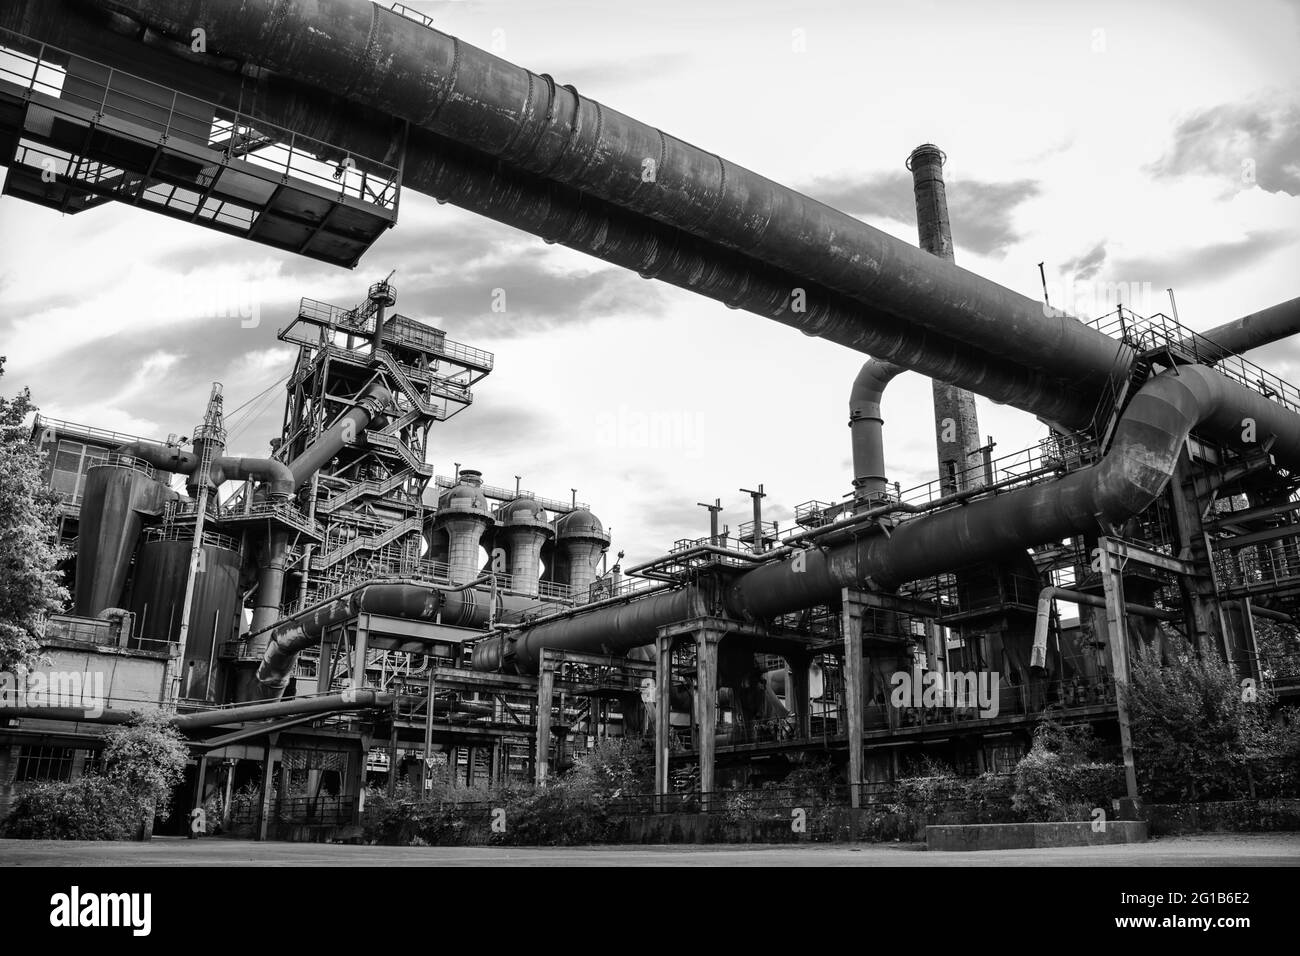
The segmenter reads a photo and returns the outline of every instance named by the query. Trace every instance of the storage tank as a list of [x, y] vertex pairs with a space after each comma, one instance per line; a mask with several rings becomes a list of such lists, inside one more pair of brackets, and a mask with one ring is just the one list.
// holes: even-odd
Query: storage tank
[[437, 512], [433, 521], [433, 530], [445, 532], [448, 541], [447, 560], [452, 583], [466, 583], [478, 577], [481, 565], [479, 550], [483, 533], [493, 522], [488, 502], [482, 490], [482, 477], [480, 472], [466, 469], [459, 472], [457, 484], [440, 497]]
[[539, 591], [542, 547], [555, 533], [551, 527], [545, 510], [535, 499], [521, 497], [504, 504], [496, 513], [498, 539], [505, 545], [508, 572], [512, 578], [514, 591], [528, 595], [536, 595]]
[[152, 467], [135, 459], [110, 456], [109, 460], [88, 470], [81, 507], [78, 534], [75, 595], [75, 614], [93, 618], [106, 608], [119, 606], [133, 554], [136, 550], [145, 517], [159, 516], [170, 491], [154, 478]]
[[568, 585], [579, 597], [587, 595], [598, 576], [597, 565], [601, 555], [609, 546], [610, 538], [597, 517], [588, 510], [579, 508], [557, 518], [553, 578], [559, 582]]
[[[188, 635], [181, 670], [181, 697], [218, 703], [221, 695], [216, 665], [220, 644], [237, 638], [240, 621], [239, 576], [241, 560], [237, 543], [223, 535], [204, 533], [200, 564], [195, 576]], [[192, 545], [192, 530], [184, 528], [148, 531], [139, 551], [130, 608], [135, 613], [140, 638], [156, 641], [178, 641]]]

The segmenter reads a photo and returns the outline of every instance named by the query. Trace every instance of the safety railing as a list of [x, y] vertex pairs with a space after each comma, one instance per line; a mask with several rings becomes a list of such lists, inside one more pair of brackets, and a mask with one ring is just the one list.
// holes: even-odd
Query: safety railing
[[1163, 352], [1171, 361], [1213, 365], [1223, 375], [1300, 413], [1300, 389], [1238, 355], [1228, 352], [1208, 338], [1183, 326], [1171, 317], [1158, 313], [1145, 317], [1122, 307], [1088, 323], [1092, 327], [1128, 344], [1140, 353]]
[[110, 467], [127, 468], [141, 473], [151, 478], [157, 478], [156, 469], [149, 463], [141, 459], [126, 455], [121, 455], [114, 453], [109, 453], [90, 467]]
[[421, 12], [403, 3], [394, 3], [391, 8], [393, 12], [419, 23], [424, 26], [433, 29], [435, 28], [433, 19]]
[[1216, 582], [1222, 595], [1233, 596], [1244, 594], [1266, 593], [1271, 590], [1300, 585], [1300, 525], [1295, 525], [1293, 535], [1257, 543], [1235, 544], [1231, 538], [1211, 539], [1214, 546], [1214, 562]]
[[[167, 523], [161, 526], [145, 529], [144, 536], [146, 541], [192, 541], [194, 534], [193, 526]], [[236, 538], [216, 532], [205, 530], [202, 534], [202, 545], [216, 547], [236, 552], [240, 550], [239, 542]]]
[[295, 796], [278, 798], [275, 805], [275, 818], [280, 824], [314, 826], [350, 826], [356, 819], [359, 802], [356, 796], [320, 796], [316, 797]]
[[[1052, 435], [1031, 446], [993, 460], [986, 468], [983, 464], [956, 473], [956, 488], [979, 488], [988, 493], [997, 493], [1046, 481], [1091, 465], [1098, 459], [1096, 444], [1085, 436]], [[937, 479], [902, 491], [898, 496], [902, 503], [914, 506], [930, 505], [950, 493], [951, 479]]]
[[[482, 485], [479, 490], [490, 500], [506, 502], [521, 498], [534, 500], [546, 510], [561, 514], [576, 509], [589, 510], [590, 506], [586, 502], [574, 501], [570, 503], [537, 495], [531, 491], [523, 489], [516, 490], [497, 486]], [[456, 486], [456, 479], [438, 474], [435, 479], [435, 487], [442, 489], [449, 489]]]

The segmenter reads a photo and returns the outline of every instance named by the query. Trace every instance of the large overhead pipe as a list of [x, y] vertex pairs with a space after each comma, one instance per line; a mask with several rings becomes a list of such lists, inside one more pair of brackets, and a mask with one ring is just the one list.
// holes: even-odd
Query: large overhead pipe
[[201, 19], [209, 47], [246, 63], [369, 106], [530, 173], [561, 183], [856, 299], [867, 306], [947, 334], [1071, 384], [1098, 387], [1114, 358], [1114, 341], [1066, 316], [1045, 317], [1042, 304], [947, 263], [827, 206], [605, 106], [555, 82], [367, 0], [256, 0], [232, 6], [205, 4], [202, 13], [161, 0], [96, 0], [96, 6], [124, 13], [173, 38], [186, 37]]
[[[255, 101], [259, 117], [337, 146], [341, 156], [377, 155], [395, 163], [394, 143], [404, 141], [403, 183], [416, 190], [609, 261], [926, 374], [1065, 425], [1088, 425], [1104, 379], [1125, 374], [1132, 352], [1065, 316], [1045, 317], [1039, 303], [940, 262], [861, 223], [621, 116], [554, 84], [414, 21], [359, 0], [322, 4], [265, 0], [232, 8], [177, 8], [168, 3], [97, 0], [99, 10], [67, 0], [26, 0], [0, 8], [0, 24], [166, 82], [234, 109]], [[752, 227], [765, 230], [769, 219], [782, 219], [811, 257], [821, 255], [813, 233], [803, 234], [800, 216], [809, 211], [824, 236], [822, 213], [880, 243], [878, 256], [857, 262], [873, 297], [899, 307], [897, 314], [836, 293], [797, 271], [785, 271], [599, 197], [591, 187], [617, 159], [649, 202], [683, 195], [718, 210], [734, 207], [736, 195], [754, 185]], [[502, 124], [515, 126], [504, 141], [562, 151], [542, 162], [541, 174], [491, 154]], [[644, 161], [624, 135], [626, 123], [662, 145], [670, 176], [643, 182]], [[444, 106], [443, 124], [464, 136], [394, 122]], [[202, 20], [212, 54], [195, 54], [191, 48], [192, 21]], [[1000, 349], [987, 351], [974, 345], [970, 332], [987, 327]], [[593, 160], [566, 185], [560, 172], [574, 173], [566, 159]], [[715, 171], [697, 179], [682, 150]], [[942, 334], [914, 323], [942, 317]], [[837, 245], [836, 262], [853, 255], [851, 243]], [[806, 292], [805, 312], [796, 311], [794, 289]], [[728, 216], [709, 214], [710, 225], [725, 228]], [[725, 167], [727, 197], [715, 189]], [[390, 108], [394, 94], [405, 103], [405, 112]]]
[[842, 587], [865, 586], [887, 588], [939, 572], [996, 559], [1036, 544], [1087, 531], [1107, 533], [1151, 505], [1166, 486], [1189, 433], [1198, 427], [1232, 447], [1242, 448], [1243, 419], [1253, 419], [1259, 442], [1275, 436], [1272, 454], [1287, 467], [1300, 468], [1300, 416], [1203, 366], [1184, 366], [1149, 380], [1131, 400], [1114, 434], [1110, 450], [1100, 463], [1051, 481], [902, 522], [889, 535], [865, 534], [855, 542], [807, 552], [800, 563], [804, 570], [793, 574], [790, 560], [754, 569], [734, 583], [730, 598], [734, 611], [753, 618], [764, 618], [833, 600]]
[[[171, 714], [170, 722], [183, 732], [244, 721], [375, 708], [391, 707], [395, 695], [368, 689], [357, 689], [343, 694], [328, 694], [271, 703], [262, 702], [185, 714]], [[7, 706], [0, 713], [0, 718], [25, 718], [121, 725], [129, 723], [140, 715], [140, 711], [117, 709], [104, 709], [96, 716], [89, 716], [86, 708], [25, 706]]]
[[516, 635], [497, 635], [480, 641], [473, 649], [473, 666], [480, 670], [498, 670], [512, 658], [513, 667], [522, 672], [535, 672], [539, 664], [542, 648], [581, 650], [594, 653], [617, 654], [654, 642], [659, 626], [705, 614], [704, 598], [695, 587], [650, 593], [619, 604], [607, 605], [586, 613], [579, 611], [567, 612], [555, 620], [520, 630]]
[[[755, 621], [837, 600], [844, 587], [888, 588], [944, 571], [1002, 558], [1037, 544], [1088, 531], [1107, 533], [1150, 506], [1166, 488], [1190, 433], [1196, 428], [1240, 449], [1243, 419], [1253, 419], [1259, 442], [1273, 438], [1272, 454], [1286, 467], [1300, 469], [1300, 416], [1203, 366], [1184, 366], [1149, 380], [1130, 401], [1114, 434], [1110, 450], [1101, 462], [1056, 480], [984, 498], [902, 522], [888, 536], [866, 530], [854, 542], [807, 550], [797, 562], [789, 558], [764, 564], [738, 577], [726, 597], [730, 612]], [[513, 642], [515, 667], [535, 669], [541, 647], [618, 652], [652, 641], [658, 627], [688, 618], [681, 604], [692, 591], [681, 591], [620, 605], [573, 613], [485, 641], [475, 647], [474, 667], [495, 670], [507, 658], [507, 644]]]
[[355, 689], [342, 694], [336, 693], [283, 701], [242, 705], [177, 716], [171, 722], [182, 732], [245, 721], [391, 706], [395, 696], [368, 689]]
[[366, 611], [410, 620], [435, 620], [445, 625], [481, 629], [505, 613], [539, 608], [536, 597], [498, 594], [495, 588], [485, 589], [480, 586], [493, 580], [491, 575], [484, 575], [472, 581], [452, 587], [409, 581], [371, 583], [359, 586], [287, 618], [261, 639], [265, 642], [263, 658], [257, 670], [257, 681], [264, 695], [269, 697], [280, 696], [287, 684], [300, 651], [319, 643], [325, 628]]
[[[234, 7], [178, 8], [169, 3], [96, 0], [94, 7], [66, 0], [20, 0], [0, 8], [0, 24], [238, 109], [253, 101], [261, 118], [339, 147], [340, 156], [377, 155], [395, 163], [394, 143], [405, 141], [404, 184], [510, 225], [861, 351], [1066, 425], [1087, 425], [1106, 376], [1126, 373], [1131, 350], [1065, 316], [1045, 317], [1039, 304], [953, 267], [926, 261], [923, 253], [814, 202], [607, 110], [543, 76], [536, 76], [414, 21], [359, 0], [323, 4], [272, 0]], [[633, 163], [635, 186], [648, 201], [683, 194], [715, 209], [734, 206], [735, 196], [754, 184], [752, 228], [765, 230], [769, 219], [779, 217], [798, 231], [806, 205], [824, 235], [822, 212], [879, 242], [880, 257], [866, 256], [858, 281], [901, 310], [895, 314], [834, 293], [808, 277], [779, 269], [600, 198], [590, 186], [616, 161]], [[562, 150], [539, 174], [491, 155], [503, 124], [515, 128], [502, 142]], [[674, 171], [644, 183], [644, 160], [659, 154], [634, 155], [624, 125], [661, 146]], [[393, 121], [445, 106], [439, 127], [466, 127], [464, 138]], [[566, 159], [591, 157], [593, 169], [571, 177], [582, 189], [560, 183]], [[976, 347], [968, 333], [986, 327], [1010, 358]], [[200, 19], [216, 55], [193, 53], [190, 32]], [[696, 179], [682, 152], [716, 171]], [[944, 316], [943, 335], [911, 323]], [[801, 231], [797, 244], [816, 257], [821, 247]], [[793, 310], [793, 288], [807, 292], [806, 312]], [[855, 254], [837, 240], [837, 263]], [[709, 214], [709, 225], [725, 227], [728, 216]], [[389, 108], [392, 94], [405, 102], [405, 113]], [[725, 167], [727, 196], [715, 189]], [[1046, 361], [1047, 372], [1027, 367]]]
[[[954, 382], [995, 401], [1021, 408], [1052, 422], [1087, 424], [1096, 397], [1061, 388], [1053, 377], [999, 361], [973, 347], [894, 316], [867, 312], [861, 304], [780, 270], [596, 198], [580, 190], [493, 160], [490, 156], [432, 132], [394, 122], [392, 116], [361, 103], [342, 100], [327, 90], [288, 83], [229, 57], [193, 53], [189, 32], [180, 43], [128, 17], [52, 0], [0, 5], [0, 25], [70, 49], [130, 72], [146, 74], [189, 94], [243, 111], [253, 101], [259, 118], [338, 148], [331, 160], [353, 159], [362, 168], [371, 154], [402, 165], [404, 186], [615, 264], [868, 354], [890, 356], [903, 365], [938, 380]], [[1115, 361], [1116, 376], [1126, 371], [1127, 349]], [[804, 292], [801, 312], [795, 306], [793, 289]], [[397, 142], [405, 142], [405, 155], [395, 153]]]
[[[368, 121], [367, 146], [392, 140], [394, 118], [411, 121], [403, 172], [408, 185], [556, 241], [872, 354], [892, 358], [935, 378], [950, 381], [1052, 420], [1086, 422], [1106, 374], [1125, 370], [1112, 340], [1065, 317], [1044, 317], [1039, 303], [954, 268], [926, 261], [926, 254], [798, 194], [669, 137], [428, 27], [360, 0], [327, 4], [280, 2], [181, 11], [168, 3], [99, 2], [102, 9], [134, 18], [146, 41], [137, 64], [121, 34], [113, 33], [104, 53], [139, 71], [173, 49], [186, 58], [151, 73], [235, 105], [241, 92], [267, 119], [351, 150], [359, 126], [338, 101], [341, 95]], [[91, 19], [104, 31], [103, 18], [82, 6], [59, 2], [57, 17], [28, 2], [3, 21], [56, 42]], [[833, 234], [835, 272], [853, 273], [852, 288], [844, 292], [796, 263], [824, 258], [817, 244]], [[189, 49], [193, 20], [202, 22], [215, 57], [198, 56]], [[999, 326], [983, 348], [973, 339], [992, 322]], [[655, 181], [643, 182], [644, 160], [656, 160]], [[446, 104], [436, 123], [426, 116], [430, 102]], [[768, 245], [790, 254], [792, 245], [804, 251], [790, 257], [769, 255]], [[1039, 343], [1027, 342], [1022, 323], [1034, 325]], [[515, 148], [501, 163], [495, 152], [508, 142]], [[621, 179], [634, 178], [632, 203]], [[109, 17], [106, 25], [127, 34], [127, 27]], [[244, 76], [228, 68], [242, 62]]]
[[1201, 338], [1218, 347], [1222, 353], [1216, 360], [1230, 354], [1239, 354], [1300, 334], [1300, 296], [1216, 327], [1199, 334]]

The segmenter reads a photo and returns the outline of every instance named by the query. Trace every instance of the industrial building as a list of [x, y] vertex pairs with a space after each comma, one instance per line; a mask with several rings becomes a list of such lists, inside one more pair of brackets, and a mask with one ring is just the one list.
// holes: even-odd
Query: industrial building
[[[116, 200], [347, 267], [396, 221], [403, 187], [864, 354], [848, 407], [853, 474], [816, 476], [790, 530], [764, 519], [761, 486], [749, 522], [682, 541], [622, 568], [594, 503], [549, 498], [466, 467], [440, 477], [426, 460], [431, 431], [472, 406], [497, 357], [400, 310], [395, 284], [359, 280], [355, 302], [303, 300], [278, 337], [298, 351], [285, 393], [283, 427], [263, 459], [228, 457], [223, 391], [215, 384], [190, 436], [167, 442], [38, 418], [31, 437], [46, 450], [49, 482], [67, 495], [59, 534], [77, 553], [69, 572], [76, 606], [48, 624], [50, 670], [107, 672], [104, 712], [36, 705], [0, 714], [0, 814], [17, 786], [79, 774], [104, 727], [143, 703], [171, 705], [195, 752], [187, 801], [257, 786], [254, 834], [304, 837], [354, 823], [366, 783], [419, 782], [437, 765], [470, 782], [544, 781], [606, 736], [643, 736], [654, 743], [657, 794], [758, 785], [817, 755], [839, 766], [856, 807], [923, 753], [972, 773], [1013, 767], [1044, 708], [1093, 725], [1126, 765], [1128, 797], [1139, 797], [1123, 696], [1131, 662], [1179, 635], [1247, 677], [1266, 679], [1254, 622], [1291, 622], [1300, 606], [1300, 391], [1242, 355], [1300, 330], [1300, 298], [1197, 334], [1166, 315], [1066, 316], [955, 265], [940, 149], [928, 143], [911, 152], [919, 248], [450, 36], [402, 5], [276, 0], [204, 8], [205, 52], [190, 49], [191, 7], [146, 0], [19, 0], [0, 7], [0, 153], [9, 167], [4, 193], [71, 213]], [[901, 489], [886, 470], [882, 394], [904, 369], [934, 380], [935, 480]], [[975, 394], [1037, 416], [1048, 436], [1031, 448], [998, 458], [980, 436]], [[898, 673], [936, 680], [976, 673], [990, 677], [991, 701], [890, 702]], [[643, 157], [656, 159], [656, 181], [643, 179]]]

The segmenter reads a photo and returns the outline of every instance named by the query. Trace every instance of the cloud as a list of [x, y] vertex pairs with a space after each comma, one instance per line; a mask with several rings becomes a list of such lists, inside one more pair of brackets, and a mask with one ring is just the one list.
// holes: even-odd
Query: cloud
[[1061, 274], [1073, 276], [1074, 281], [1084, 281], [1094, 278], [1101, 270], [1107, 256], [1107, 251], [1105, 243], [1101, 242], [1087, 252], [1079, 256], [1068, 260], [1061, 265]]
[[390, 262], [397, 268], [398, 310], [445, 328], [454, 338], [483, 337], [506, 339], [567, 326], [599, 322], [624, 316], [639, 318], [662, 316], [667, 308], [662, 289], [629, 271], [599, 263], [571, 250], [549, 246], [489, 222], [450, 231], [443, 224], [412, 228], [400, 241], [386, 244], [378, 261]]
[[595, 61], [557, 71], [557, 82], [575, 87], [584, 95], [592, 95], [591, 87], [599, 94], [605, 90], [641, 82], [660, 83], [668, 76], [691, 63], [691, 58], [683, 53], [668, 53], [632, 57], [622, 60], [607, 60]]
[[[955, 244], [982, 255], [999, 253], [1020, 239], [1022, 235], [1014, 221], [1014, 214], [1019, 205], [1038, 194], [1041, 189], [1037, 181], [1025, 179], [1003, 182], [964, 179], [947, 187], [947, 196]], [[915, 209], [912, 175], [902, 169], [859, 177], [847, 176], [821, 177], [802, 187], [801, 191], [835, 208], [869, 222], [883, 218], [905, 223], [915, 223]]]
[[1300, 195], [1300, 101], [1275, 100], [1222, 104], [1194, 112], [1184, 117], [1174, 129], [1170, 147], [1162, 157], [1148, 168], [1149, 173], [1159, 177], [1206, 175], [1218, 177], [1241, 188], [1257, 185], [1266, 192], [1283, 192], [1293, 196]]
[[1219, 281], [1252, 266], [1265, 257], [1295, 240], [1294, 233], [1282, 230], [1247, 231], [1242, 238], [1209, 244], [1198, 248], [1173, 251], [1160, 255], [1139, 255], [1115, 257], [1105, 273], [1115, 281], [1131, 282], [1148, 282], [1160, 289]]

